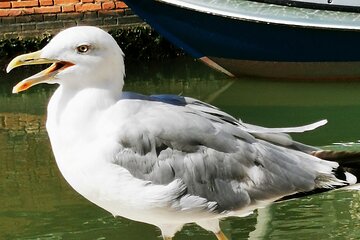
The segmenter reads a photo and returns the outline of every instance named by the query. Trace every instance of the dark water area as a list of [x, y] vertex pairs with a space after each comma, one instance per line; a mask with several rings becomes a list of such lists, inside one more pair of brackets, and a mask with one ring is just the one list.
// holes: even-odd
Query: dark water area
[[[19, 94], [11, 94], [12, 86], [24, 78], [39, 71], [39, 67], [33, 66], [16, 69], [10, 74], [5, 74], [4, 69], [6, 63], [1, 63], [0, 82], [0, 239], [135, 239], [159, 239], [160, 232], [153, 226], [113, 216], [89, 202], [78, 194], [65, 182], [56, 166], [44, 125], [47, 101], [56, 87], [42, 84]], [[292, 135], [296, 139], [306, 143], [331, 149], [352, 150], [360, 150], [360, 82], [291, 82], [244, 78], [234, 80], [210, 69], [201, 63], [187, 58], [181, 58], [174, 60], [151, 62], [128, 62], [125, 90], [139, 92], [144, 94], [169, 93], [194, 97], [215, 105], [246, 122], [271, 127], [297, 126], [328, 118], [329, 124], [312, 132]], [[244, 218], [230, 218], [223, 221], [222, 226], [226, 235], [233, 239], [360, 239], [360, 192], [354, 191], [339, 190], [280, 203], [273, 204]], [[179, 240], [192, 239], [200, 240], [215, 239], [213, 235], [190, 223], [174, 238]]]

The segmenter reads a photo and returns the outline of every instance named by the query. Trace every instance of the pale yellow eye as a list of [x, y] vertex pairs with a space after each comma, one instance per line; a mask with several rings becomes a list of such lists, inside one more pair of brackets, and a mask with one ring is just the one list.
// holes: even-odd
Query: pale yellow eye
[[90, 50], [90, 46], [85, 44], [81, 45], [80, 44], [77, 48], [77, 52], [83, 54], [89, 51]]

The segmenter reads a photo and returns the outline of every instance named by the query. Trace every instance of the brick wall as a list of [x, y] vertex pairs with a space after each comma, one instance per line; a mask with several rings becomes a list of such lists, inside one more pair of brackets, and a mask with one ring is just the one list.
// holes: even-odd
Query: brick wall
[[96, 11], [98, 12], [112, 10], [119, 11], [123, 11], [128, 8], [124, 2], [116, 0], [20, 0], [16, 1], [6, 0], [0, 0], [0, 17], [12, 17], [35, 14], [53, 14], [64, 13], [81, 12]]
[[143, 24], [143, 21], [136, 16], [132, 12], [123, 1], [117, 0], [16, 0], [0, 0], [0, 38], [31, 37], [47, 34], [54, 34], [65, 28], [78, 25], [92, 25], [101, 27], [107, 30], [129, 26]]

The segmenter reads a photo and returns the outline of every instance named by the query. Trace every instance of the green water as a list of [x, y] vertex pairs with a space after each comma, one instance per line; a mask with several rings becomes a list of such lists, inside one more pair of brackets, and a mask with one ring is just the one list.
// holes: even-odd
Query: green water
[[[0, 73], [0, 239], [126, 239], [159, 239], [160, 232], [153, 226], [114, 217], [86, 200], [69, 187], [60, 174], [54, 161], [44, 125], [47, 101], [56, 86], [39, 85], [21, 94], [11, 95], [11, 88], [19, 80], [39, 70], [34, 66], [30, 68], [17, 69], [11, 74]], [[245, 79], [233, 81], [199, 63], [189, 59], [180, 59], [175, 61], [128, 64], [126, 90], [135, 91], [147, 94], [158, 93], [167, 93], [180, 94], [195, 97], [211, 103], [240, 118], [244, 121], [271, 127], [300, 125], [325, 118], [329, 120], [328, 125], [311, 133], [293, 136], [298, 140], [314, 145], [346, 150], [360, 150], [360, 82], [330, 83], [282, 82], [270, 82], [261, 80]], [[226, 219], [222, 223], [223, 231], [232, 239], [360, 239], [360, 192], [354, 192], [341, 190], [286, 202], [274, 204], [247, 217]], [[179, 240], [192, 239], [198, 240], [215, 239], [212, 235], [194, 225], [188, 225], [174, 238]]]

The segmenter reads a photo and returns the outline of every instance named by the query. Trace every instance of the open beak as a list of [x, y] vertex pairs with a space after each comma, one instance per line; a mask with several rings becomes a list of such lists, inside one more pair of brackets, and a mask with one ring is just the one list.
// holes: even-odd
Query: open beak
[[58, 73], [63, 70], [74, 65], [74, 64], [69, 62], [58, 60], [53, 59], [41, 58], [41, 50], [36, 52], [20, 55], [14, 58], [7, 66], [6, 71], [9, 72], [13, 69], [20, 66], [27, 65], [49, 64], [53, 64], [50, 67], [34, 75], [23, 80], [16, 85], [13, 89], [12, 93], [17, 93], [26, 90], [32, 86], [40, 83], [47, 82], [55, 78]]

